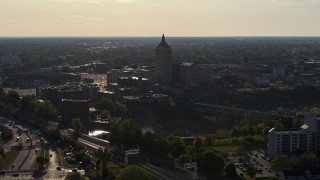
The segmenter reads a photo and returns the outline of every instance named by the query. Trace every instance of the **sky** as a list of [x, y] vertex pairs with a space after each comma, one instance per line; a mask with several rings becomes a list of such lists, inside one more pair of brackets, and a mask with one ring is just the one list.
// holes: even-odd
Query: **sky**
[[0, 0], [0, 37], [7, 36], [160, 36], [164, 33], [168, 36], [320, 36], [320, 0]]

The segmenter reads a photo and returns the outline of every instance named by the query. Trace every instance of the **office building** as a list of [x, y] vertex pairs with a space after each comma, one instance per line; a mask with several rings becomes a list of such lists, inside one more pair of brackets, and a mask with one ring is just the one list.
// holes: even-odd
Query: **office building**
[[160, 43], [157, 47], [155, 51], [155, 70], [157, 78], [159, 83], [163, 84], [167, 84], [171, 82], [172, 80], [172, 52], [170, 46], [166, 43], [164, 35], [162, 36], [162, 40]]

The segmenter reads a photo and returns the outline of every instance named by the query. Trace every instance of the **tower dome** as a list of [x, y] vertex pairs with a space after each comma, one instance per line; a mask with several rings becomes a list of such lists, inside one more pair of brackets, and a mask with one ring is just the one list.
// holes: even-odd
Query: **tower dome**
[[172, 52], [170, 46], [166, 43], [164, 34], [163, 36], [162, 34], [162, 39], [155, 51], [155, 68], [157, 77], [159, 82], [162, 83], [170, 83], [172, 80]]

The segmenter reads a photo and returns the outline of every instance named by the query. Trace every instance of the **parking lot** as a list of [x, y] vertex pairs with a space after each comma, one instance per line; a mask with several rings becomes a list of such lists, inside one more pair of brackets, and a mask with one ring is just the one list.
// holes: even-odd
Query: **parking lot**
[[250, 166], [251, 166], [255, 167], [256, 171], [256, 177], [266, 177], [275, 176], [275, 174], [270, 168], [270, 163], [265, 156], [261, 153], [257, 151], [253, 151], [252, 154], [249, 154], [249, 161], [248, 159], [240, 158], [235, 164], [238, 174], [242, 174], [245, 175], [246, 173], [246, 169]]

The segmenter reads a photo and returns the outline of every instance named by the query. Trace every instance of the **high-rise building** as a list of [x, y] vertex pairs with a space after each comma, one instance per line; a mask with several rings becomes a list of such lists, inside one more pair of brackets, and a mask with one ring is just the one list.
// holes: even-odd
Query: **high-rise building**
[[304, 124], [298, 129], [294, 130], [282, 131], [278, 131], [273, 128], [269, 131], [268, 136], [268, 156], [271, 161], [276, 155], [283, 154], [290, 154], [296, 151], [307, 152], [313, 152], [315, 153], [320, 152], [320, 138], [319, 140], [320, 134], [320, 118], [317, 118], [315, 113], [305, 113]]
[[89, 104], [90, 104], [89, 100], [78, 100], [68, 99], [64, 99], [61, 101], [62, 105], [61, 111], [62, 119], [62, 123], [65, 124], [70, 125], [72, 121], [73, 118], [80, 118], [80, 120], [82, 123], [83, 124], [88, 124], [89, 122], [89, 114], [90, 116], [89, 109]]
[[170, 83], [172, 80], [172, 52], [170, 46], [166, 43], [164, 35], [162, 36], [162, 40], [160, 43], [157, 47], [155, 51], [155, 69], [156, 75], [158, 79], [158, 82], [163, 84]]

